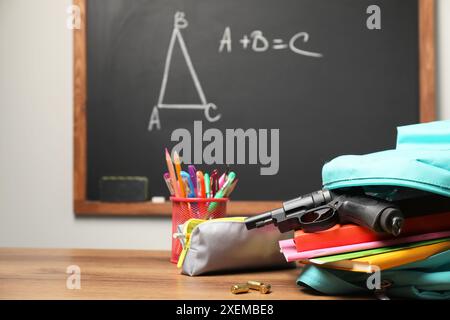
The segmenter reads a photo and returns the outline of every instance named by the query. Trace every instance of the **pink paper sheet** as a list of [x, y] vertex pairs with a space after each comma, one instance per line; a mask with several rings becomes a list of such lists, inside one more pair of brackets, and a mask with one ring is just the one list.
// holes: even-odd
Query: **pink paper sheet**
[[387, 240], [367, 242], [363, 243], [334, 247], [305, 251], [301, 252], [297, 252], [295, 244], [293, 239], [279, 241], [280, 250], [283, 254], [288, 262], [313, 258], [317, 257], [326, 256], [349, 252], [358, 251], [389, 246], [398, 245], [408, 243], [423, 241], [441, 238], [450, 237], [450, 231], [443, 231], [441, 232], [429, 233]]

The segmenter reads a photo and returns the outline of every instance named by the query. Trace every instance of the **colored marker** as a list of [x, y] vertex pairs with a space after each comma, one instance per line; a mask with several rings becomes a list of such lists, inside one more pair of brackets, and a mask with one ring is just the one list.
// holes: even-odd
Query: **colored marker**
[[217, 193], [218, 189], [218, 170], [216, 169], [215, 168], [211, 174], [210, 179], [210, 187], [212, 195], [212, 197]]
[[178, 154], [175, 150], [174, 155], [174, 160], [176, 172], [178, 180], [179, 189], [180, 195], [183, 199], [184, 198], [186, 197], [186, 193], [184, 185], [181, 174], [181, 168], [180, 159]]
[[206, 198], [205, 183], [204, 176], [202, 172], [201, 171], [197, 171], [196, 173], [197, 179], [197, 197], [202, 198]]
[[175, 196], [179, 198], [180, 194], [178, 186], [176, 182], [176, 179], [173, 164], [170, 155], [166, 147], [165, 151], [166, 159], [170, 180], [171, 184], [174, 191]]
[[236, 177], [236, 175], [234, 172], [230, 172], [227, 180], [223, 187], [218, 191], [215, 197], [216, 198], [220, 198], [224, 197], [224, 196], [233, 183]]
[[[196, 174], [197, 178], [197, 197], [200, 198], [206, 198], [205, 183], [204, 176], [202, 172], [197, 170]], [[206, 203], [200, 202], [198, 204], [198, 214], [197, 216], [202, 219], [204, 214], [207, 210]]]
[[192, 198], [196, 197], [195, 196], [195, 189], [192, 181], [190, 176], [187, 172], [183, 171], [181, 171], [181, 177], [182, 177], [186, 192], [187, 197]]
[[[223, 187], [215, 194], [214, 198], [216, 199], [223, 198], [226, 193], [228, 189], [232, 184], [236, 176], [234, 172], [230, 172], [227, 180]], [[208, 208], [209, 213], [210, 212], [214, 210], [217, 206], [217, 202], [211, 202]]]
[[194, 193], [196, 193], [197, 185], [197, 180], [196, 171], [197, 171], [194, 165], [189, 165], [188, 167], [188, 171], [192, 182], [194, 187]]
[[221, 177], [219, 179], [219, 188], [222, 188], [227, 178], [227, 174], [225, 173], [223, 173]]
[[210, 198], [211, 196], [210, 181], [210, 177], [208, 173], [205, 173], [204, 176], [204, 180], [205, 188], [206, 198]]

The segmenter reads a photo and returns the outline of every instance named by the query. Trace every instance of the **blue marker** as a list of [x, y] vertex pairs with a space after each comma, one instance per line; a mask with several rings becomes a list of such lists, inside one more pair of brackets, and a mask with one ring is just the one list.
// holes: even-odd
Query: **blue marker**
[[195, 196], [195, 189], [192, 180], [190, 176], [187, 172], [183, 171], [181, 171], [181, 176], [186, 187], [186, 193], [188, 198], [194, 198]]

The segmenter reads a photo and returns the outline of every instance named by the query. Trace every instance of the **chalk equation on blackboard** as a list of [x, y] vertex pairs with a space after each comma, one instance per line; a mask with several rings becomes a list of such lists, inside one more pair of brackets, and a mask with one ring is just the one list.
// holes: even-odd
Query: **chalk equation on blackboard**
[[[264, 36], [263, 32], [260, 30], [255, 30], [250, 33], [250, 37], [245, 33], [239, 41], [239, 42], [244, 50], [250, 49], [256, 52], [265, 52], [270, 49], [279, 50], [289, 49], [294, 53], [305, 56], [316, 58], [322, 58], [323, 54], [321, 53], [309, 51], [299, 48], [299, 42], [307, 43], [309, 40], [309, 34], [303, 31], [295, 34], [286, 42], [281, 38], [276, 38], [271, 40]], [[228, 25], [225, 29], [218, 49], [219, 53], [225, 52], [232, 53], [232, 42], [231, 29]]]
[[[218, 107], [214, 103], [208, 102], [194, 67], [181, 32], [189, 26], [184, 12], [175, 12], [173, 29], [169, 45], [165, 62], [162, 82], [157, 103], [153, 108], [149, 121], [148, 130], [151, 131], [155, 127], [160, 131], [161, 125], [159, 114], [159, 109], [199, 110], [203, 110], [206, 120], [213, 122], [217, 121], [221, 118], [221, 114], [211, 115], [211, 111], [217, 111]], [[170, 104], [164, 103], [164, 99], [169, 75], [173, 52], [176, 41], [178, 43], [195, 86], [200, 102], [197, 104]], [[254, 30], [249, 37], [246, 33], [239, 41], [245, 51], [248, 47], [255, 52], [264, 52], [270, 49], [277, 50], [289, 49], [294, 53], [305, 56], [315, 58], [322, 58], [323, 54], [318, 52], [308, 51], [300, 48], [300, 43], [307, 43], [309, 40], [309, 34], [303, 31], [297, 33], [290, 37], [287, 43], [281, 38], [277, 38], [270, 40], [259, 30]], [[228, 25], [225, 29], [219, 45], [219, 53], [232, 51], [232, 44], [231, 29]]]
[[[170, 41], [165, 63], [163, 76], [157, 104], [153, 109], [150, 119], [148, 129], [151, 132], [154, 126], [159, 130], [161, 127], [158, 109], [171, 109], [194, 110], [204, 110], [205, 118], [210, 122], [214, 122], [219, 120], [221, 116], [219, 113], [214, 116], [211, 115], [211, 110], [217, 110], [217, 107], [214, 103], [208, 102], [205, 95], [198, 77], [193, 65], [180, 29], [187, 29], [188, 23], [183, 12], [176, 12], [174, 18], [174, 26]], [[193, 81], [200, 100], [200, 104], [167, 104], [163, 103], [168, 79], [174, 46], [177, 40]]]

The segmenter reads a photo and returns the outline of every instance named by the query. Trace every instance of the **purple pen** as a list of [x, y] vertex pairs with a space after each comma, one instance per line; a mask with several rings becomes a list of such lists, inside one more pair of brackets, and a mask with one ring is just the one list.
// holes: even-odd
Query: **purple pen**
[[195, 190], [194, 191], [196, 195], [197, 193], [197, 177], [196, 173], [197, 171], [194, 165], [189, 165], [188, 168], [188, 172]]

